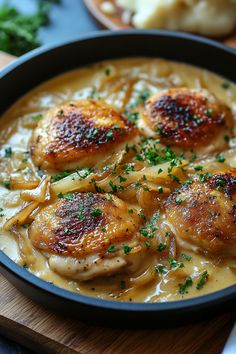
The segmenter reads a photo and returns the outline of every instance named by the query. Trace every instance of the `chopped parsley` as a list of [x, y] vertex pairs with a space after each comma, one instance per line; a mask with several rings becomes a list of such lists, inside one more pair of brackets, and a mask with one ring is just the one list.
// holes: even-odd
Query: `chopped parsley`
[[11, 157], [12, 155], [12, 148], [11, 147], [7, 147], [6, 149], [5, 147], [4, 153], [4, 157], [7, 158]]
[[3, 211], [5, 210], [1, 207], [0, 208], [0, 217], [3, 217], [4, 215]]
[[139, 118], [139, 113], [137, 112], [127, 112], [126, 111], [125, 116], [131, 123], [135, 125], [137, 122]]
[[[169, 162], [170, 164], [168, 170], [169, 174], [171, 172], [174, 167], [178, 167], [182, 164], [183, 156], [181, 155], [177, 156], [175, 152], [169, 147], [164, 147], [166, 148], [160, 147], [158, 146], [159, 140], [151, 138], [142, 138], [140, 144], [140, 150], [138, 154], [136, 155], [136, 159], [139, 161], [144, 161], [148, 162], [151, 166], [156, 166], [165, 162]], [[159, 173], [163, 172], [160, 169], [158, 173]]]
[[118, 176], [120, 181], [120, 183], [124, 182], [128, 179], [122, 176]]
[[26, 163], [27, 162], [29, 157], [30, 151], [26, 150], [23, 154], [24, 154], [24, 158], [22, 160], [23, 163]]
[[227, 82], [223, 82], [221, 86], [222, 88], [226, 90], [230, 88], [230, 83]]
[[161, 252], [165, 250], [167, 248], [167, 244], [165, 243], [160, 243], [157, 247], [157, 251]]
[[186, 196], [183, 197], [179, 198], [181, 197], [176, 197], [175, 201], [177, 204], [181, 204], [182, 202], [186, 200]]
[[41, 27], [47, 25], [50, 20], [49, 16], [50, 10], [50, 2], [59, 3], [59, 0], [44, 0], [42, 1], [38, 1], [38, 4], [36, 12], [32, 14], [22, 14], [16, 7], [9, 5], [10, 1], [4, 1], [0, 6], [0, 50], [4, 51], [16, 56], [20, 56], [25, 53], [33, 49], [37, 48], [41, 44], [38, 37], [38, 32]]
[[197, 156], [196, 153], [193, 153], [190, 158], [189, 160], [191, 164], [192, 163], [196, 160]]
[[52, 181], [55, 182], [60, 180], [70, 175], [72, 173], [69, 171], [63, 171], [58, 174], [52, 176]]
[[198, 165], [194, 167], [195, 171], [202, 171], [203, 167], [204, 166]]
[[184, 253], [182, 253], [181, 256], [183, 258], [187, 260], [187, 261], [191, 261], [192, 257]]
[[201, 275], [201, 277], [198, 283], [197, 284], [196, 289], [199, 290], [203, 288], [203, 287], [206, 283], [208, 279], [208, 273], [206, 269]]
[[182, 283], [178, 284], [179, 288], [179, 292], [180, 294], [184, 294], [188, 291], [186, 290], [193, 285], [193, 282], [191, 277], [188, 277], [185, 282], [186, 283]]
[[74, 197], [72, 193], [67, 193], [65, 194], [64, 194], [63, 198], [73, 200], [73, 196]]
[[26, 223], [22, 224], [22, 227], [26, 229], [29, 227], [30, 223]]
[[183, 184], [183, 185], [188, 186], [193, 184], [193, 180], [191, 179], [187, 179]]
[[67, 193], [63, 194], [61, 191], [57, 196], [59, 198], [63, 198], [73, 200], [73, 196], [74, 197], [72, 193]]
[[80, 212], [78, 213], [77, 214], [77, 218], [81, 221], [85, 219], [85, 216]]
[[168, 174], [169, 177], [174, 181], [175, 181], [180, 184], [180, 180], [178, 176], [172, 174]]
[[163, 187], [162, 186], [158, 186], [157, 189], [160, 195], [161, 194], [163, 193]]
[[100, 99], [100, 97], [98, 93], [96, 88], [94, 87], [92, 87], [91, 92], [89, 97], [93, 99]]
[[212, 174], [208, 172], [207, 173], [201, 174], [200, 174], [199, 178], [199, 182], [206, 182], [211, 176], [212, 178]]
[[135, 101], [131, 106], [131, 107], [135, 107], [146, 102], [146, 101], [150, 96], [151, 94], [149, 90], [147, 89], [145, 89], [139, 93]]
[[169, 257], [168, 261], [171, 268], [171, 269], [175, 271], [176, 270], [180, 268], [183, 268], [184, 266], [183, 262], [175, 260], [176, 259], [170, 259]]
[[155, 231], [157, 231], [156, 222], [157, 222], [159, 218], [159, 214], [157, 211], [157, 214], [156, 212], [145, 226], [141, 227], [140, 232], [142, 236], [149, 238], [153, 238], [154, 236]]
[[145, 240], [144, 245], [149, 249], [151, 246], [150, 242], [146, 241]]
[[113, 140], [114, 139], [113, 132], [112, 131], [108, 131], [106, 134], [107, 141], [108, 140]]
[[126, 287], [126, 282], [123, 280], [121, 280], [120, 283], [120, 287], [123, 291]]
[[87, 178], [90, 174], [94, 172], [93, 168], [84, 168], [84, 169], [77, 171], [76, 171], [78, 175], [81, 179], [83, 179]]
[[2, 181], [2, 184], [5, 188], [10, 189], [11, 185], [10, 186], [10, 181]]
[[114, 245], [110, 245], [108, 248], [108, 252], [111, 253], [115, 252], [116, 250], [117, 252], [117, 247]]
[[90, 213], [90, 215], [97, 218], [101, 216], [102, 214], [102, 213], [101, 209], [97, 209], [99, 208], [92, 210]]
[[37, 115], [33, 115], [31, 119], [36, 122], [40, 121], [43, 117], [43, 115], [41, 114], [35, 114]]
[[109, 181], [109, 185], [111, 188], [110, 194], [111, 193], [116, 193], [118, 189], [116, 185], [111, 181]]
[[209, 116], [211, 116], [213, 112], [214, 111], [210, 108], [209, 108], [204, 112]]
[[106, 76], [109, 76], [111, 72], [111, 69], [108, 67], [104, 69], [104, 72]]
[[155, 267], [155, 271], [160, 274], [162, 274], [166, 273], [166, 271], [164, 265], [160, 264], [156, 266]]
[[131, 252], [132, 248], [133, 247], [131, 247], [126, 244], [123, 246], [124, 253], [127, 255]]
[[230, 141], [230, 137], [227, 135], [225, 135], [224, 138], [225, 141], [228, 142]]
[[225, 157], [223, 155], [219, 155], [217, 156], [216, 157], [216, 161], [220, 163], [226, 162], [224, 161], [226, 160]]
[[93, 140], [96, 139], [96, 134], [99, 132], [97, 128], [93, 128], [95, 129], [91, 129], [88, 133], [85, 134], [85, 138], [89, 140]]
[[131, 164], [126, 164], [128, 165], [125, 165], [121, 168], [126, 172], [124, 173], [129, 174], [129, 172], [134, 171], [134, 166]]

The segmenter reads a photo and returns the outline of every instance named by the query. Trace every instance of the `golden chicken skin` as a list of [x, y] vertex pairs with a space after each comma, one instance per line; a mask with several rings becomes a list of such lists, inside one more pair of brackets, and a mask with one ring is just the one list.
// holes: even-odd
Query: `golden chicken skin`
[[49, 264], [52, 270], [68, 278], [82, 280], [88, 280], [99, 276], [110, 275], [115, 273], [131, 271], [138, 266], [143, 253], [143, 249], [139, 240], [138, 231], [141, 221], [141, 216], [140, 218], [134, 209], [131, 214], [124, 202], [115, 196], [111, 196], [107, 194], [79, 193], [77, 192], [60, 195], [55, 202], [47, 206], [39, 212], [29, 229], [29, 236], [34, 247], [45, 253], [49, 260]]
[[128, 120], [118, 113], [111, 107], [100, 100], [90, 99], [84, 99], [69, 103], [66, 103], [49, 110], [38, 124], [33, 135], [31, 149], [31, 155], [33, 160], [36, 165], [43, 169], [52, 169], [61, 170], [88, 167], [92, 167], [104, 159], [107, 155], [119, 150], [120, 145], [130, 139], [137, 134], [137, 130]]
[[[183, 247], [205, 253], [222, 256], [236, 256], [236, 170], [223, 174], [218, 174], [211, 176], [200, 176], [198, 180], [194, 181], [191, 185], [184, 185], [178, 190], [173, 192], [168, 198], [165, 204], [167, 219], [170, 225], [172, 231], [175, 235], [179, 244]], [[209, 179], [204, 181], [207, 177]]]
[[205, 89], [172, 88], [163, 91], [151, 97], [146, 104], [141, 116], [139, 127], [143, 129], [146, 133], [159, 139], [165, 145], [175, 146], [184, 149], [190, 149], [198, 147], [203, 147], [210, 144], [214, 139], [214, 144], [216, 148], [220, 148], [227, 144], [223, 137], [230, 132], [233, 119], [230, 109], [218, 100], [215, 96]]

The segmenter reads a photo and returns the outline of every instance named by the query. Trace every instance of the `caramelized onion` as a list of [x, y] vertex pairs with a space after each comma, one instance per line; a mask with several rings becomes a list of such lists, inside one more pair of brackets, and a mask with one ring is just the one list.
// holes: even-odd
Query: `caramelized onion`
[[39, 185], [40, 181], [27, 181], [20, 179], [10, 179], [10, 186], [11, 190], [22, 190], [29, 189], [31, 190], [35, 188]]
[[26, 190], [22, 192], [21, 193], [21, 198], [26, 201], [36, 201], [40, 203], [44, 202], [45, 200], [49, 200], [50, 198], [50, 182], [49, 184], [51, 177], [49, 176], [44, 176], [41, 181], [37, 188], [36, 188], [32, 190]]
[[24, 205], [22, 209], [15, 215], [6, 221], [4, 225], [3, 226], [4, 230], [8, 231], [15, 225], [20, 224], [24, 224], [33, 210], [37, 207], [39, 203], [34, 201], [35, 202], [26, 203], [28, 204]]

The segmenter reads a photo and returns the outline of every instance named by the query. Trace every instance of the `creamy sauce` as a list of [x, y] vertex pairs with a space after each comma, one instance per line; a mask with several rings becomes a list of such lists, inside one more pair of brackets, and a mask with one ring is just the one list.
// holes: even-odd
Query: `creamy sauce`
[[[171, 86], [185, 86], [191, 88], [206, 88], [224, 102], [236, 113], [236, 86], [220, 77], [205, 70], [196, 68], [185, 64], [180, 64], [159, 59], [138, 58], [105, 62], [66, 73], [47, 82], [35, 89], [15, 103], [4, 115], [1, 119], [0, 146], [1, 146], [0, 179], [3, 186], [0, 187], [1, 229], [4, 222], [20, 210], [22, 203], [20, 196], [21, 190], [17, 189], [17, 180], [38, 184], [40, 173], [30, 160], [29, 148], [32, 131], [37, 123], [37, 118], [32, 120], [32, 113], [35, 118], [39, 114], [65, 101], [78, 99], [97, 95], [122, 112], [127, 104], [132, 104], [137, 98], [140, 91], [147, 88], [152, 95]], [[52, 271], [48, 264], [47, 257], [32, 247], [31, 242], [27, 239], [27, 226], [20, 228], [24, 239], [19, 242], [17, 235], [1, 230], [0, 241], [0, 249], [18, 264], [26, 267], [31, 272], [45, 280], [72, 291], [108, 299], [113, 299], [125, 301], [160, 302], [182, 299], [202, 295], [230, 286], [236, 282], [236, 263], [235, 258], [220, 259], [219, 257], [210, 258], [198, 253], [180, 248], [179, 253], [179, 261], [183, 262], [184, 267], [177, 269], [166, 268], [162, 273], [156, 271], [150, 282], [145, 282], [145, 274], [133, 276], [137, 278], [133, 287], [132, 277], [123, 274], [86, 282], [78, 282], [66, 279]], [[191, 276], [194, 285], [188, 288], [186, 294], [180, 294], [178, 284], [184, 282], [187, 276]], [[125, 93], [129, 88], [126, 80], [136, 78], [128, 103], [124, 101]], [[206, 283], [201, 289], [197, 289], [196, 285], [201, 275], [207, 269], [209, 277]], [[8, 190], [9, 175], [14, 182], [17, 190]], [[227, 161], [230, 167], [236, 167], [234, 155]], [[162, 264], [162, 256], [154, 260], [154, 265]], [[181, 254], [188, 254], [188, 261]], [[126, 284], [125, 289], [119, 285]], [[107, 75], [109, 71], [109, 81]]]

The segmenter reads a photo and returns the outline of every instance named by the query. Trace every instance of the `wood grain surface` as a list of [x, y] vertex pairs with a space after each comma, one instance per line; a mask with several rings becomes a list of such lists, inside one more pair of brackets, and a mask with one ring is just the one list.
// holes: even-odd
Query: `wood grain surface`
[[[191, 325], [187, 325], [168, 329], [139, 330], [111, 329], [96, 326], [96, 323], [90, 326], [78, 321], [60, 316], [47, 310], [25, 297], [20, 293], [5, 279], [0, 274], [0, 333], [39, 353], [45, 353], [70, 354], [74, 353], [87, 354], [127, 354], [132, 353], [139, 354], [149, 354], [153, 353], [158, 354], [193, 354], [198, 353], [205, 354], [220, 354], [226, 341], [235, 320], [232, 314], [226, 313], [211, 320], [205, 321]], [[13, 57], [0, 52], [0, 67], [5, 65], [11, 61]]]
[[[125, 24], [122, 20], [122, 9], [116, 6], [116, 0], [109, 0], [109, 2], [114, 4], [116, 11], [114, 14], [109, 14], [109, 15], [105, 13], [101, 10], [101, 4], [105, 1], [103, 0], [84, 0], [84, 2], [90, 12], [95, 19], [106, 28], [114, 30], [125, 29], [131, 29], [134, 27], [133, 26], [129, 24]], [[226, 44], [232, 47], [236, 48], [236, 32], [223, 40], [219, 40]]]
[[8, 283], [5, 279], [0, 276], [0, 285], [1, 289], [0, 294], [0, 332], [10, 338], [40, 353], [60, 353], [103, 354], [153, 353], [168, 354], [182, 354], [186, 353], [190, 354], [199, 353], [220, 354], [232, 327], [234, 320], [230, 314], [226, 314], [218, 317], [210, 321], [204, 321], [198, 324], [178, 327], [170, 329], [136, 330], [114, 329], [105, 328], [96, 326], [96, 324], [89, 326], [78, 321], [63, 317], [48, 311], [41, 306], [28, 299], [22, 295]]

